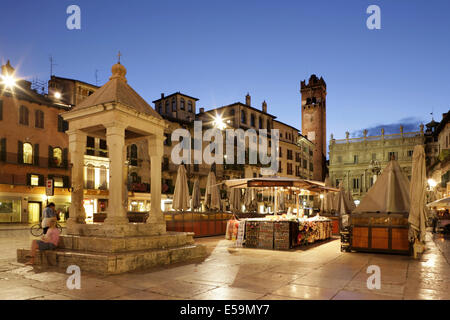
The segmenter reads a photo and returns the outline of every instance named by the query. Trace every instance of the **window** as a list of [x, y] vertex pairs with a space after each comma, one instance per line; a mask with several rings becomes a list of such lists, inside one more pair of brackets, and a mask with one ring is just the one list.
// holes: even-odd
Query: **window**
[[354, 155], [354, 158], [353, 163], [356, 164], [358, 163], [358, 155]]
[[100, 172], [99, 189], [102, 190], [107, 190], [108, 186], [107, 175], [108, 177], [108, 169], [104, 166], [100, 166]]
[[288, 163], [287, 166], [287, 174], [292, 175], [293, 173], [292, 167], [292, 163]]
[[30, 177], [30, 185], [33, 186], [39, 186], [39, 176], [37, 175], [33, 175], [33, 173]]
[[283, 162], [279, 161], [279, 168], [278, 172], [281, 173], [282, 173], [282, 163]]
[[160, 101], [158, 104], [158, 105], [157, 109], [159, 114], [162, 114], [162, 105]]
[[301, 175], [300, 166], [296, 166], [296, 174], [294, 174], [298, 177], [302, 176]]
[[169, 101], [167, 100], [166, 99], [165, 106], [165, 113], [168, 114], [170, 113]]
[[188, 103], [188, 112], [193, 112], [193, 106], [192, 101], [189, 100]]
[[36, 110], [35, 113], [35, 127], [38, 128], [44, 128], [44, 112], [40, 110]]
[[246, 118], [246, 114], [244, 110], [242, 110], [241, 113], [241, 123], [246, 124], [247, 122]]
[[389, 152], [388, 155], [388, 161], [393, 160], [398, 160], [398, 153], [396, 152]]
[[33, 164], [33, 146], [29, 143], [24, 143], [23, 146], [23, 163], [26, 164]]
[[99, 150], [100, 148], [99, 155], [101, 157], [108, 157], [107, 148], [107, 141], [103, 139], [100, 139], [99, 142]]
[[309, 165], [310, 168], [309, 168], [312, 173], [313, 170], [313, 164], [311, 161]]
[[1, 140], [0, 138], [0, 161], [6, 161], [7, 156], [6, 158], [7, 153], [6, 152], [6, 138], [2, 138]]
[[58, 131], [60, 132], [64, 132], [68, 130], [68, 122], [64, 120], [63, 119], [61, 115], [58, 115]]
[[95, 155], [95, 138], [93, 137], [87, 136], [86, 147], [86, 154], [89, 155]]
[[282, 147], [279, 147], [279, 157], [282, 158], [283, 157], [282, 152]]
[[259, 122], [258, 120], [259, 124], [259, 129], [263, 129], [263, 121], [262, 117], [259, 117]]
[[29, 124], [29, 113], [28, 108], [22, 105], [19, 109], [19, 122], [20, 124], [28, 126]]
[[414, 156], [413, 155], [413, 150], [408, 150], [407, 152], [407, 156], [410, 157]]
[[181, 97], [180, 104], [180, 108], [181, 110], [185, 110], [185, 100], [182, 98]]
[[59, 148], [54, 148], [53, 151], [53, 164], [58, 167], [60, 167], [62, 164], [62, 150]]
[[287, 153], [287, 159], [289, 160], [293, 160], [293, 154], [292, 150], [289, 150], [288, 148]]
[[176, 112], [177, 110], [176, 105], [176, 101], [174, 97], [172, 100], [172, 112]]
[[0, 120], [3, 120], [3, 102], [4, 101], [0, 100]]
[[171, 138], [171, 134], [167, 133], [166, 133], [163, 135], [167, 138], [164, 141], [164, 145], [166, 146], [170, 146], [172, 145]]
[[137, 145], [135, 144], [133, 144], [127, 147], [127, 155], [128, 157], [129, 165], [136, 166], [138, 165], [138, 152]]
[[306, 169], [307, 169], [307, 161], [305, 158], [303, 161], [303, 168]]
[[95, 169], [93, 165], [89, 164], [86, 168], [86, 172], [85, 185], [86, 189], [95, 189]]
[[64, 187], [64, 181], [63, 177], [53, 177], [54, 183], [54, 187], [58, 187], [60, 188]]
[[253, 114], [251, 114], [251, 118], [250, 125], [253, 127], [255, 127], [255, 115]]
[[296, 153], [296, 162], [302, 163], [301, 162], [301, 154], [297, 152]]
[[353, 189], [355, 190], [359, 189], [359, 178], [354, 178], [353, 181]]

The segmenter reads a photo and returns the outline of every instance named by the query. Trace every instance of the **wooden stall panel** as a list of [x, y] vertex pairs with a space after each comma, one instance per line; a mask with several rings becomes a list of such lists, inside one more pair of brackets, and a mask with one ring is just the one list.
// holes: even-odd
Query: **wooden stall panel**
[[387, 228], [372, 228], [371, 248], [375, 249], [389, 249], [389, 229]]
[[392, 228], [392, 248], [393, 250], [397, 250], [408, 251], [409, 249], [410, 244], [408, 238], [408, 229], [402, 228]]
[[352, 246], [356, 248], [368, 248], [369, 246], [369, 231], [368, 227], [355, 227], [353, 228], [352, 239]]

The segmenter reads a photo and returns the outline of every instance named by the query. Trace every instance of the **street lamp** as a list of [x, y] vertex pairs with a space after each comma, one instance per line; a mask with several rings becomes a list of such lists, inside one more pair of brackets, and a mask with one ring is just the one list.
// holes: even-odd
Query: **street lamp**
[[221, 116], [222, 115], [216, 115], [213, 122], [214, 127], [219, 129], [220, 130], [224, 130], [226, 128], [226, 124]]
[[11, 89], [12, 88], [15, 86], [16, 82], [16, 80], [14, 76], [10, 75], [6, 74], [8, 75], [5, 75], [1, 76], [2, 80], [2, 84], [6, 86], [6, 87]]

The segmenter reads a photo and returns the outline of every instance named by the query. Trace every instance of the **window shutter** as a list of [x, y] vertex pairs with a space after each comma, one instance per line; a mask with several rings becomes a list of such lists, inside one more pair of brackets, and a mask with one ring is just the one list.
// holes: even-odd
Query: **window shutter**
[[32, 174], [28, 173], [26, 175], [26, 183], [29, 187], [31, 184], [31, 175]]
[[3, 102], [4, 101], [0, 100], [0, 120], [3, 120]]
[[6, 161], [6, 138], [2, 138], [0, 141], [0, 161]]
[[68, 168], [68, 148], [64, 148], [63, 150], [62, 159], [62, 164], [64, 168]]
[[70, 188], [70, 177], [68, 176], [63, 176], [63, 184], [64, 188]]
[[18, 159], [17, 160], [19, 164], [23, 164], [23, 143], [22, 141], [18, 141], [18, 150], [17, 155]]
[[45, 186], [45, 179], [44, 175], [39, 175], [39, 179], [38, 184], [40, 186]]
[[53, 147], [49, 145], [48, 150], [48, 167], [53, 167]]
[[63, 131], [63, 120], [62, 116], [58, 115], [58, 131], [61, 132]]
[[34, 159], [34, 165], [38, 166], [39, 164], [39, 144], [35, 144], [34, 147], [33, 153]]

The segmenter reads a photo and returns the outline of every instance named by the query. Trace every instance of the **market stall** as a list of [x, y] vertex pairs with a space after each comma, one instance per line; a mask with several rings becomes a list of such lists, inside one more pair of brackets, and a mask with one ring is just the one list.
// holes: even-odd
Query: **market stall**
[[[236, 240], [238, 245], [253, 248], [285, 250], [301, 245], [310, 244], [314, 242], [331, 238], [333, 229], [331, 219], [316, 215], [315, 205], [322, 199], [321, 195], [325, 191], [339, 191], [335, 188], [325, 187], [324, 183], [308, 180], [276, 177], [268, 178], [238, 179], [224, 182], [230, 189], [239, 188], [246, 189], [246, 194], [250, 194], [249, 190], [260, 194], [262, 199], [268, 199], [268, 203], [260, 206], [261, 217], [253, 218], [248, 218], [237, 220], [236, 217], [230, 220], [225, 238]], [[311, 198], [316, 196], [316, 202]]]
[[408, 233], [409, 229], [408, 218], [410, 207], [410, 184], [408, 180], [404, 175], [396, 160], [391, 160], [366, 195], [361, 201], [360, 205], [351, 213], [349, 220], [349, 226], [343, 231], [344, 237], [342, 237], [342, 250], [347, 251], [353, 251], [376, 252], [410, 254], [410, 243], [408, 239]]

